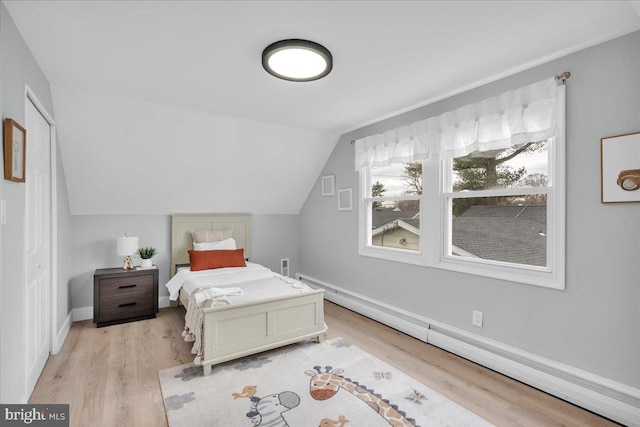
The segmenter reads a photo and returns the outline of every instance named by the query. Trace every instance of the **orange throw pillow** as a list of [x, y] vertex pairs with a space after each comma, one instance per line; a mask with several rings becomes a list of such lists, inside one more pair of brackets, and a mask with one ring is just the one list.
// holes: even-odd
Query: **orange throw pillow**
[[244, 250], [240, 248], [233, 250], [217, 250], [201, 251], [189, 250], [191, 271], [196, 271], [221, 268], [230, 267], [246, 267], [244, 256]]

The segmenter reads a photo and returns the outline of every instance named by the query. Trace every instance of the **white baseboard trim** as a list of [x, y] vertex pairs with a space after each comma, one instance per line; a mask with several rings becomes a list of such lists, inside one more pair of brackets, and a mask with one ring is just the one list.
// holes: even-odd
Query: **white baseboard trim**
[[[373, 319], [413, 337], [426, 342], [429, 324], [419, 324], [409, 321], [391, 313], [390, 313], [371, 306], [372, 301], [367, 297], [361, 296], [359, 297], [349, 291], [333, 287], [331, 288], [322, 282], [321, 286], [325, 291], [325, 299], [350, 309]], [[313, 287], [318, 281], [314, 280], [314, 284], [309, 283], [306, 277], [304, 279], [306, 283]]]
[[435, 331], [430, 330], [428, 339], [429, 343], [496, 371], [567, 401], [608, 418], [630, 426], [640, 426], [640, 410], [636, 407], [585, 387], [523, 364]]
[[93, 319], [93, 306], [90, 306], [86, 307], [76, 308], [72, 310], [72, 314], [73, 322], [86, 320], [91, 319]]
[[640, 426], [640, 389], [629, 386], [525, 351], [442, 323], [302, 274], [297, 273], [295, 277], [312, 287], [324, 289], [326, 299], [401, 331], [428, 343], [439, 347], [529, 385], [608, 418], [629, 426]]
[[52, 354], [56, 354], [60, 351], [68, 333], [71, 327], [72, 319], [72, 312], [70, 312], [63, 323], [63, 324], [58, 332], [54, 343], [52, 343]]

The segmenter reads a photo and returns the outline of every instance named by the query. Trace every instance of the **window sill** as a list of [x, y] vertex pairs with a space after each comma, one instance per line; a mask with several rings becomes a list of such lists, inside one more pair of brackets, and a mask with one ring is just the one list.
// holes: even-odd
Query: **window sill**
[[359, 255], [369, 257], [381, 259], [415, 265], [425, 265], [424, 257], [422, 253], [418, 252], [399, 249], [389, 248], [384, 249], [373, 246], [360, 247]]
[[565, 281], [564, 274], [558, 274], [539, 268], [521, 268], [504, 265], [495, 265], [448, 258], [443, 258], [434, 263], [428, 262], [424, 254], [405, 250], [388, 248], [383, 249], [370, 246], [360, 247], [358, 255], [390, 261], [457, 272], [507, 281], [553, 289], [565, 290]]
[[565, 284], [564, 275], [557, 274], [540, 268], [514, 267], [504, 265], [496, 265], [458, 260], [447, 258], [443, 258], [436, 263], [433, 267], [441, 269], [502, 280], [519, 283], [554, 289], [561, 290], [565, 290]]

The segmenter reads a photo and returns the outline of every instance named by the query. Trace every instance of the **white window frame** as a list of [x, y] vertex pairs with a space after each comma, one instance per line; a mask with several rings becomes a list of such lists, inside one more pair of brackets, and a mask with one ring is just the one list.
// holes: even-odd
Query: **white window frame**
[[360, 194], [359, 201], [360, 223], [359, 239], [360, 243], [359, 248], [359, 254], [365, 256], [412, 264], [424, 265], [424, 258], [423, 254], [424, 250], [423, 231], [420, 232], [420, 251], [418, 251], [396, 248], [376, 246], [372, 244], [372, 206], [372, 202], [398, 201], [405, 200], [420, 200], [421, 209], [424, 195], [384, 196], [375, 198], [371, 196], [372, 181], [370, 168], [365, 168], [360, 173]]
[[[450, 192], [450, 159], [423, 162], [423, 194], [419, 196], [371, 197], [371, 168], [364, 168], [360, 171], [359, 224], [359, 255], [411, 264], [437, 268], [560, 290], [565, 289], [565, 172], [566, 165], [565, 150], [565, 87], [560, 85], [558, 99], [557, 136], [548, 141], [548, 187], [543, 192], [547, 194], [547, 263], [546, 267], [517, 264], [449, 255], [450, 243], [451, 221], [449, 204], [452, 197], [477, 197], [502, 195], [500, 191], [488, 190], [471, 192], [464, 194]], [[372, 221], [370, 204], [374, 201], [395, 201], [398, 200], [420, 200], [420, 252], [415, 251], [375, 246], [371, 244], [371, 227]], [[541, 189], [529, 188], [516, 189], [517, 194], [539, 194]]]

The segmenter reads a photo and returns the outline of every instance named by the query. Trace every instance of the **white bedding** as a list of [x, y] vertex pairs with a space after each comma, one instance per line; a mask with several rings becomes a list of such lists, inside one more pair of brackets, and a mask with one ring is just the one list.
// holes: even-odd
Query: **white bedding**
[[[181, 289], [189, 294], [189, 302], [185, 319], [185, 330], [183, 334], [185, 340], [194, 342], [192, 353], [196, 355], [195, 363], [200, 364], [202, 357], [202, 344], [203, 340], [202, 331], [203, 309], [234, 304], [260, 302], [268, 298], [281, 297], [298, 293], [313, 291], [310, 287], [296, 280], [280, 275], [261, 265], [247, 262], [247, 267], [235, 267], [193, 272], [187, 269], [181, 270], [166, 284], [172, 300], [176, 300]], [[209, 291], [218, 298], [203, 298], [199, 301], [199, 296]]]
[[180, 290], [183, 289], [189, 295], [195, 290], [203, 286], [210, 286], [215, 280], [217, 288], [235, 281], [234, 275], [240, 272], [247, 273], [264, 274], [265, 271], [274, 274], [271, 270], [261, 265], [248, 262], [246, 267], [231, 267], [212, 270], [205, 270], [192, 272], [188, 268], [180, 269], [165, 285], [169, 291], [171, 300], [176, 301], [178, 298]]

